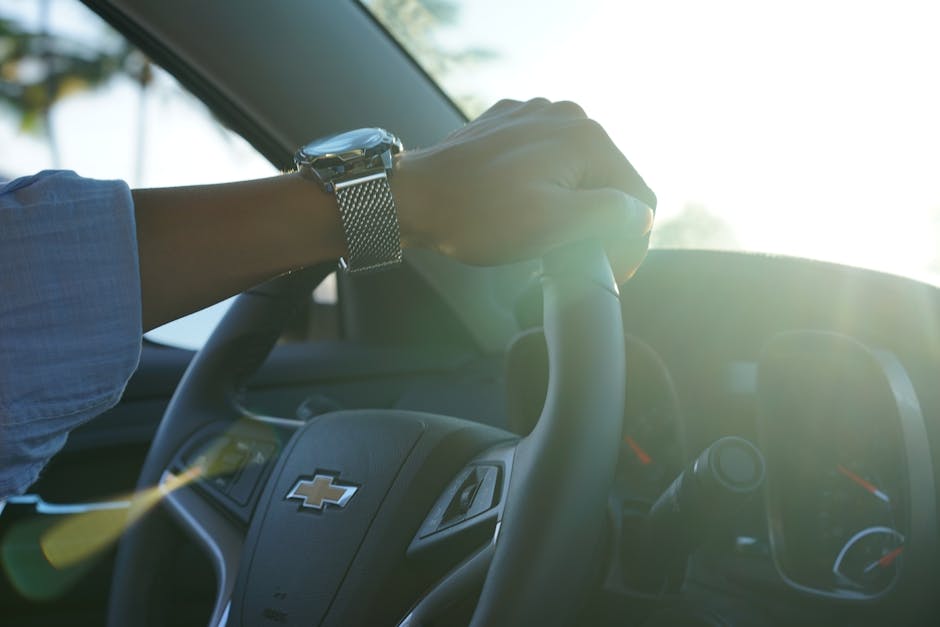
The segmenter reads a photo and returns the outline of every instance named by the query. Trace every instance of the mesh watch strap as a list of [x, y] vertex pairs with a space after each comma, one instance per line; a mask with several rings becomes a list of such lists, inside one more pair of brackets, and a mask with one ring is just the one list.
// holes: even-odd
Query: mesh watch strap
[[385, 171], [377, 174], [335, 184], [335, 194], [339, 207], [348, 249], [347, 257], [340, 260], [341, 266], [354, 274], [377, 270], [399, 264], [402, 259], [399, 224], [395, 206]]

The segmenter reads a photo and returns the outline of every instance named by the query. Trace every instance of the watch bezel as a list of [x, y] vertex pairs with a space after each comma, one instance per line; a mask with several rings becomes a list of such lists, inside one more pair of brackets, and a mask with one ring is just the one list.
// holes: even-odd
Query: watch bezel
[[[323, 137], [312, 141], [301, 147], [295, 155], [295, 165], [299, 171], [318, 180], [328, 192], [333, 192], [336, 183], [352, 180], [378, 173], [390, 171], [393, 165], [393, 157], [404, 149], [399, 138], [385, 129], [373, 127], [366, 127]], [[332, 146], [339, 142], [339, 147]]]

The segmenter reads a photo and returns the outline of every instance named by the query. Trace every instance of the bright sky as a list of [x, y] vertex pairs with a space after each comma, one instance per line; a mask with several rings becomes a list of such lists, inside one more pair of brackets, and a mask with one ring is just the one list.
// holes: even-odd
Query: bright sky
[[501, 97], [574, 99], [601, 122], [659, 195], [661, 222], [680, 213], [685, 205], [697, 202], [730, 223], [742, 248], [832, 260], [940, 281], [940, 83], [938, 79], [940, 4], [934, 1], [794, 0], [774, 3], [750, 0], [601, 0], [518, 2], [499, 0], [463, 0], [460, 26], [443, 33], [440, 40], [453, 48], [469, 45], [495, 49], [500, 59], [450, 81], [452, 91], [477, 93], [490, 103]]

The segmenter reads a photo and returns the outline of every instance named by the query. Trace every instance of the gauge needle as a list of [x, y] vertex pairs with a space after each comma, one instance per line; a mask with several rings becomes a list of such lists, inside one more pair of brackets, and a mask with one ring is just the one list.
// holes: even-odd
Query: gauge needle
[[890, 503], [890, 499], [887, 494], [884, 493], [871, 483], [851, 471], [841, 464], [837, 466], [837, 470], [842, 474], [854, 482], [874, 496], [886, 503]]
[[885, 568], [891, 565], [903, 551], [904, 546], [899, 546], [882, 557], [868, 565], [864, 570], [864, 573], [868, 573], [877, 567], [881, 567]]
[[646, 465], [650, 464], [653, 461], [650, 455], [641, 448], [631, 436], [628, 435], [624, 437], [624, 441], [631, 449], [641, 464]]

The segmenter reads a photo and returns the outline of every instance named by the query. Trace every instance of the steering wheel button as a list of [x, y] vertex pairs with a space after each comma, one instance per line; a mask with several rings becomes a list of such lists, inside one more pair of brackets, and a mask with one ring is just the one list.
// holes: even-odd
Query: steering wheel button
[[480, 477], [478, 487], [474, 494], [474, 498], [467, 512], [467, 519], [485, 512], [492, 508], [495, 504], [497, 493], [497, 484], [499, 476], [499, 468], [495, 466], [481, 466], [478, 470]]
[[423, 538], [455, 526], [493, 508], [495, 504], [500, 470], [497, 465], [473, 464], [460, 472], [444, 491], [419, 530], [418, 537]]
[[[240, 474], [229, 490], [229, 496], [240, 504], [245, 505], [249, 500], [256, 487], [265, 468], [264, 463], [266, 456], [262, 454], [259, 453], [248, 456]], [[256, 461], [260, 458], [261, 462]]]
[[210, 479], [210, 485], [220, 492], [227, 493], [231, 482], [230, 480], [231, 478], [227, 476], [217, 476]]

